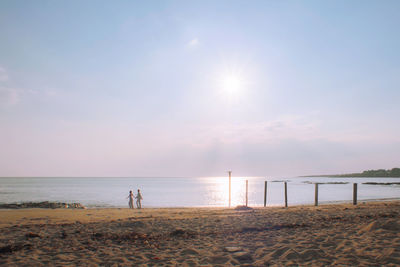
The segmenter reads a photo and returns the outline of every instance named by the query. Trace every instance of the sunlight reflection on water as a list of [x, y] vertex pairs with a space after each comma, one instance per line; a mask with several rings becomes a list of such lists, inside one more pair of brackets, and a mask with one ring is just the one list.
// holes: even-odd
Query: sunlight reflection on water
[[[218, 206], [228, 205], [229, 201], [229, 178], [225, 177], [210, 177], [208, 178], [203, 178], [208, 180], [209, 187], [207, 191], [209, 195], [210, 203], [214, 203]], [[244, 205], [245, 203], [245, 189], [246, 191], [245, 184], [246, 178], [242, 177], [232, 177], [231, 184], [231, 206]]]

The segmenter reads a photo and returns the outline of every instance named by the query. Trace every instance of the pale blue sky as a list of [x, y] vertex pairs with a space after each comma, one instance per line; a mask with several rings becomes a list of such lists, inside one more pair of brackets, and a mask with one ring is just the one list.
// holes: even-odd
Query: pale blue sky
[[[1, 0], [0, 5], [0, 176], [221, 176], [230, 168], [236, 175], [253, 176], [276, 176], [352, 172], [375, 168], [400, 167], [400, 51], [400, 1], [13, 1]], [[226, 77], [233, 78], [236, 84], [226, 87]]]

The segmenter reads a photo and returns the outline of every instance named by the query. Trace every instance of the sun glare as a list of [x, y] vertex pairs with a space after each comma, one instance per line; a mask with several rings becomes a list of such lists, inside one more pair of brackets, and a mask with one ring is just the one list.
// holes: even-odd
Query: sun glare
[[222, 100], [227, 101], [227, 103], [236, 103], [242, 100], [247, 95], [251, 85], [255, 82], [251, 80], [255, 77], [252, 77], [251, 73], [253, 69], [249, 67], [244, 67], [248, 65], [240, 65], [231, 63], [233, 64], [225, 64], [215, 70], [215, 83], [218, 95], [220, 96]]
[[222, 80], [222, 88], [224, 91], [224, 92], [229, 94], [232, 95], [239, 93], [242, 88], [242, 79], [238, 76], [233, 74], [229, 74], [229, 75], [224, 76]]
[[[228, 203], [229, 197], [229, 181], [227, 177], [217, 177], [219, 178], [212, 177], [214, 184], [215, 182], [214, 188], [210, 189], [213, 193], [212, 199], [215, 199], [218, 205], [227, 206], [229, 202]], [[234, 207], [238, 205], [245, 205], [245, 182], [246, 178], [242, 177], [232, 177], [231, 184], [231, 206]]]

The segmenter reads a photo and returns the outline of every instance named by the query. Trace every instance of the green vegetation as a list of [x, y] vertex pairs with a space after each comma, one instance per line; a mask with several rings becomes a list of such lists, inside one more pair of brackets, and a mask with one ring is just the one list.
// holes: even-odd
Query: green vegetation
[[364, 171], [361, 173], [342, 174], [330, 175], [321, 175], [305, 176], [302, 177], [400, 177], [400, 168], [394, 168], [390, 170], [381, 169], [375, 170], [370, 170]]

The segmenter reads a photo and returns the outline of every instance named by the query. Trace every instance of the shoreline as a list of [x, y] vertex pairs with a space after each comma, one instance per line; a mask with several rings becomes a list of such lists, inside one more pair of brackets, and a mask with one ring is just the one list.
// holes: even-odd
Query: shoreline
[[[79, 203], [68, 203], [60, 202], [43, 201], [39, 202], [23, 202], [1, 203], [0, 202], [0, 210], [35, 209], [95, 209], [128, 209], [128, 205], [120, 206], [114, 206], [86, 205], [86, 206]], [[200, 208], [198, 209], [207, 208], [229, 208], [226, 206], [219, 206], [206, 205], [202, 206], [145, 206], [141, 209], [183, 209]], [[55, 204], [59, 207], [54, 208], [50, 207], [31, 207], [15, 208], [11, 207], [9, 208], [5, 208], [1, 207], [1, 206], [6, 205], [15, 206], [13, 205], [30, 204], [40, 204], [46, 202], [51, 204]], [[357, 199], [358, 203], [381, 202], [400, 201], [400, 197], [392, 197], [390, 198], [361, 199]], [[333, 205], [352, 204], [352, 200], [323, 201], [318, 200], [318, 206], [325, 205]], [[247, 205], [252, 208], [269, 208], [284, 207], [284, 203], [280, 204], [269, 204], [265, 207], [261, 204], [251, 204]], [[289, 201], [289, 207], [314, 206], [314, 203], [295, 203], [291, 204]], [[69, 205], [68, 208], [62, 207], [66, 204]], [[73, 205], [77, 205], [74, 208]], [[138, 208], [134, 208], [135, 210]]]
[[[89, 208], [123, 208], [128, 206], [126, 197], [129, 188], [141, 187], [145, 197], [143, 204], [145, 208], [174, 207], [203, 207], [207, 206], [222, 207], [228, 204], [228, 179], [222, 178], [215, 179], [208, 178], [204, 180], [196, 179], [186, 179], [184, 183], [177, 179], [159, 178], [152, 180], [142, 179], [114, 180], [109, 178], [96, 180], [95, 178], [87, 179], [79, 179], [73, 178], [58, 181], [38, 178], [27, 179], [19, 182], [15, 179], [4, 180], [0, 191], [0, 203], [17, 203], [33, 201], [79, 202]], [[315, 188], [313, 183], [326, 183], [319, 186], [320, 202], [322, 204], [351, 202], [352, 183], [358, 183], [358, 201], [368, 201], [372, 199], [395, 198], [399, 196], [400, 185], [365, 185], [360, 183], [369, 182], [400, 182], [400, 178], [378, 180], [374, 178], [359, 178], [347, 180], [343, 179], [318, 179], [312, 178], [298, 179], [290, 178], [288, 185], [288, 197], [289, 205], [313, 205]], [[258, 177], [249, 177], [249, 205], [258, 207], [263, 206], [263, 201], [265, 182], [269, 183], [267, 197], [269, 206], [278, 206], [284, 204], [284, 185], [280, 182], [272, 182], [272, 178]], [[245, 193], [245, 178], [238, 177], [232, 180], [234, 191], [232, 196], [235, 204], [243, 204]], [[40, 187], [40, 192], [31, 189], [30, 185]], [[334, 184], [339, 182], [349, 182], [349, 184]], [[73, 188], [81, 188], [77, 191]], [[169, 190], [164, 190], [166, 186]]]

